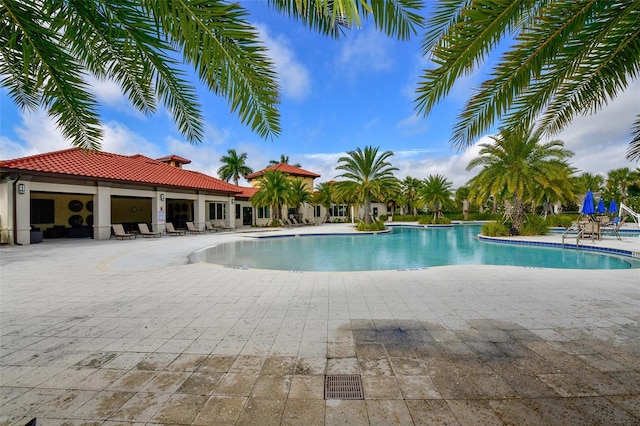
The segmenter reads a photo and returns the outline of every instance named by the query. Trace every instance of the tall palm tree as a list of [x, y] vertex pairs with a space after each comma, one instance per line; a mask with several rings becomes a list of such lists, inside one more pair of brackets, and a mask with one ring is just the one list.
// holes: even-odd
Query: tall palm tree
[[562, 197], [571, 185], [570, 178], [572, 170], [565, 160], [571, 157], [572, 153], [565, 149], [562, 141], [555, 140], [542, 144], [539, 140], [539, 135], [533, 133], [532, 129], [519, 128], [515, 130], [502, 129], [498, 135], [491, 137], [494, 142], [481, 144], [480, 157], [475, 158], [468, 164], [467, 171], [481, 166], [482, 170], [468, 182], [474, 199], [487, 199], [492, 195], [502, 201], [509, 202], [513, 210], [509, 212], [515, 229], [519, 230], [524, 219], [524, 203], [534, 200], [542, 187]]
[[288, 205], [291, 200], [291, 181], [285, 174], [278, 170], [268, 170], [259, 178], [259, 189], [251, 198], [252, 205], [256, 207], [271, 207], [273, 221], [277, 224], [277, 220], [282, 218], [282, 206]]
[[[102, 132], [96, 98], [83, 76], [91, 74], [117, 83], [136, 108], [147, 114], [156, 111], [156, 98], [160, 99], [171, 113], [181, 132], [190, 141], [201, 141], [204, 134], [203, 119], [194, 84], [188, 81], [184, 64], [192, 68], [206, 87], [212, 92], [227, 99], [232, 112], [237, 113], [243, 123], [264, 138], [280, 134], [279, 89], [274, 65], [255, 27], [248, 21], [248, 12], [241, 3], [216, 0], [205, 2], [141, 0], [137, 1], [67, 0], [0, 1], [0, 83], [20, 108], [34, 110], [41, 106], [56, 120], [63, 136], [79, 147], [96, 149], [100, 147]], [[362, 19], [372, 16], [374, 25], [388, 35], [404, 40], [417, 33], [424, 19], [417, 12], [423, 5], [415, 0], [272, 0], [268, 3], [274, 10], [294, 18], [315, 31], [338, 39], [349, 28], [360, 26]]]
[[233, 179], [236, 186], [239, 184], [239, 178], [247, 175], [253, 172], [253, 170], [245, 164], [247, 157], [247, 153], [243, 153], [238, 155], [235, 149], [229, 149], [226, 156], [221, 156], [219, 160], [224, 165], [219, 168], [217, 172], [220, 179], [227, 181]]
[[[436, 66], [424, 71], [417, 92], [416, 108], [425, 115], [452, 90], [456, 81], [472, 72], [504, 44], [501, 40], [514, 38], [515, 44], [502, 54], [497, 66], [473, 93], [454, 127], [452, 142], [459, 146], [469, 146], [502, 118], [504, 128], [527, 127], [539, 123], [541, 132], [547, 135], [558, 133], [576, 116], [597, 110], [626, 89], [640, 72], [640, 8], [637, 1], [546, 0], [508, 1], [485, 0], [461, 1], [439, 0], [434, 6], [422, 44], [424, 57], [429, 55]], [[640, 114], [632, 127], [632, 142], [627, 156], [637, 158], [640, 154]]]
[[304, 204], [309, 203], [311, 200], [313, 195], [310, 191], [310, 189], [305, 182], [301, 179], [292, 179], [291, 184], [290, 192], [291, 190], [289, 205], [294, 208], [295, 208], [299, 218], [300, 216], [300, 207]]
[[322, 222], [329, 222], [330, 218], [329, 209], [330, 211], [331, 206], [335, 201], [333, 195], [333, 185], [328, 182], [322, 182], [316, 186], [316, 191], [313, 198], [313, 203], [320, 205], [325, 208], [325, 217]]
[[[286, 154], [281, 154], [279, 160], [270, 160], [269, 163], [270, 165], [285, 164], [289, 164], [289, 160], [289, 156], [284, 155]], [[294, 164], [290, 164], [291, 165], [295, 167], [301, 167], [300, 163], [296, 163]]]
[[451, 204], [453, 192], [451, 188], [452, 184], [442, 175], [437, 174], [435, 175], [430, 175], [422, 181], [422, 186], [419, 191], [419, 197], [424, 200], [425, 204], [432, 207], [434, 212], [433, 217], [434, 223], [438, 217], [442, 217], [442, 209]]
[[619, 194], [622, 203], [627, 204], [627, 187], [632, 184], [640, 180], [639, 176], [628, 168], [621, 168], [617, 169], [611, 170], [608, 173], [606, 185], [611, 192], [615, 194]]
[[419, 191], [422, 186], [422, 180], [408, 176], [404, 180], [400, 182], [401, 189], [402, 193], [402, 197], [406, 204], [407, 209], [409, 214], [415, 215], [417, 214], [417, 210], [423, 206], [423, 200], [419, 196]]
[[577, 176], [575, 180], [576, 192], [582, 197], [589, 190], [596, 192], [601, 192], [604, 188], [604, 179], [602, 175], [584, 172]]
[[347, 199], [352, 199], [359, 205], [364, 205], [364, 222], [369, 225], [372, 221], [371, 210], [371, 204], [373, 200], [384, 200], [387, 193], [394, 190], [397, 185], [397, 181], [392, 172], [399, 170], [386, 161], [389, 157], [393, 156], [393, 152], [388, 151], [378, 154], [379, 147], [365, 146], [364, 150], [357, 148], [356, 150], [347, 152], [347, 156], [339, 157], [337, 170], [343, 170], [342, 174], [338, 176], [347, 179], [336, 183], [336, 190], [339, 195]]

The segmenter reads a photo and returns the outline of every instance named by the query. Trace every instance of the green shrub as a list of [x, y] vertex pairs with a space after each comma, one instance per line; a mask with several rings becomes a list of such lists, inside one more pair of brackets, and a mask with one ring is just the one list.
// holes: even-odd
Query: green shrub
[[393, 215], [394, 221], [407, 222], [411, 222], [418, 221], [420, 217], [421, 216], [415, 215]]
[[500, 236], [509, 236], [509, 228], [504, 224], [500, 222], [488, 222], [482, 226], [482, 231], [481, 231], [483, 235], [495, 237]]
[[432, 216], [423, 216], [417, 221], [421, 224], [450, 224], [452, 220], [446, 217], [441, 218], [437, 218], [434, 220]]
[[520, 230], [520, 234], [524, 236], [543, 235], [547, 233], [548, 229], [547, 222], [541, 217], [537, 215], [529, 215], [526, 219], [522, 225]]
[[546, 225], [549, 227], [563, 227], [568, 228], [576, 219], [577, 221], [577, 216], [573, 215], [549, 215], [546, 220]]
[[387, 221], [388, 217], [388, 215], [384, 214], [383, 214], [379, 216], [379, 220], [383, 222]]
[[359, 222], [357, 225], [356, 229], [359, 231], [369, 231], [367, 232], [376, 231], [381, 231], [386, 229], [386, 227], [384, 223], [380, 221], [375, 221], [368, 225], [363, 222]]

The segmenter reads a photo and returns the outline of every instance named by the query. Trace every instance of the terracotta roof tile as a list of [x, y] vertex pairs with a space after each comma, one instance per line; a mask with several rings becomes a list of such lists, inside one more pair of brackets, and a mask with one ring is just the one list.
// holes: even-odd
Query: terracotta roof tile
[[238, 194], [236, 194], [236, 197], [249, 198], [253, 196], [259, 189], [260, 188], [248, 187], [240, 187], [241, 190], [242, 188], [242, 193]]
[[129, 156], [97, 151], [85, 151], [78, 148], [63, 150], [10, 160], [0, 161], [0, 170], [5, 171], [13, 170], [27, 172], [37, 172], [75, 176], [152, 185], [163, 185], [176, 187], [234, 193], [242, 192], [242, 188], [199, 172], [177, 168], [157, 160], [138, 154]]
[[254, 179], [263, 175], [266, 171], [275, 170], [279, 170], [286, 174], [297, 176], [309, 177], [316, 178], [321, 176], [321, 175], [284, 163], [279, 163], [266, 168], [248, 175], [244, 177], [249, 180]]

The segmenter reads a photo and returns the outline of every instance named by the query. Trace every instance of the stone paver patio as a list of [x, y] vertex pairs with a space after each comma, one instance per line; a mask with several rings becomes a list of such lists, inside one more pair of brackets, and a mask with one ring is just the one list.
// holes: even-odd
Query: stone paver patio
[[[141, 425], [145, 424], [318, 425], [619, 424], [640, 424], [640, 269], [606, 271], [484, 266], [448, 266], [420, 270], [330, 273], [238, 269], [203, 263], [188, 264], [188, 256], [199, 248], [247, 237], [237, 233], [212, 234], [125, 241], [51, 240], [32, 246], [0, 248], [0, 425], [23, 425], [36, 416], [39, 425]], [[364, 400], [324, 400], [325, 374], [360, 374], [364, 390]], [[637, 249], [640, 240], [624, 236], [621, 244]], [[320, 226], [311, 229], [335, 232], [344, 227]]]

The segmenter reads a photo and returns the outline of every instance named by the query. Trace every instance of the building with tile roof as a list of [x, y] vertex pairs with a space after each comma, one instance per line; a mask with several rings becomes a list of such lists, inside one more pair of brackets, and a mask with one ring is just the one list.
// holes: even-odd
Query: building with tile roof
[[154, 159], [139, 154], [130, 156], [73, 148], [0, 162], [0, 243], [30, 244], [34, 237], [33, 228], [37, 228], [45, 237], [69, 236], [107, 239], [111, 238], [111, 223], [122, 223], [134, 231], [140, 222], [149, 223], [155, 231], [162, 232], [168, 220], [179, 227], [189, 220], [201, 226], [205, 220], [225, 221], [230, 227], [235, 227], [234, 210], [235, 196], [244, 192], [243, 188], [199, 172], [183, 169], [182, 165], [191, 161], [175, 155]]

